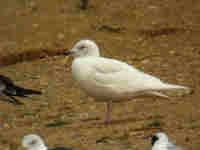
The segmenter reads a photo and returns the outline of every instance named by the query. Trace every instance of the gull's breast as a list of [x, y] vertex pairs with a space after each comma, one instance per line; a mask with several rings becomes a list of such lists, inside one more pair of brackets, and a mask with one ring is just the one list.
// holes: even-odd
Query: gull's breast
[[72, 76], [73, 80], [79, 84], [80, 88], [84, 90], [88, 95], [93, 97], [97, 100], [105, 101], [115, 99], [120, 97], [116, 96], [118, 95], [115, 90], [114, 90], [110, 87], [104, 86], [102, 83], [101, 85], [96, 82], [94, 78], [95, 74], [93, 66], [94, 64], [91, 63], [90, 60], [86, 60], [85, 58], [77, 58], [79, 59], [75, 59], [72, 64]]

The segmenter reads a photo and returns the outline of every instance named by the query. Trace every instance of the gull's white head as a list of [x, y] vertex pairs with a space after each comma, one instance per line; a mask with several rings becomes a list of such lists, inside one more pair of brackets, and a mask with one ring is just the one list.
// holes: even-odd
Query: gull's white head
[[72, 50], [65, 52], [65, 55], [72, 55], [76, 57], [82, 57], [93, 56], [97, 56], [101, 55], [99, 53], [99, 49], [95, 42], [90, 40], [81, 40], [77, 42], [72, 49]]
[[27, 149], [28, 150], [46, 150], [48, 149], [45, 145], [41, 137], [35, 134], [29, 134], [31, 135], [27, 135], [23, 137], [22, 142], [23, 147]]
[[151, 142], [153, 147], [154, 144], [161, 143], [168, 143], [168, 137], [165, 133], [161, 132], [160, 132], [156, 133], [156, 134], [152, 136], [152, 141]]

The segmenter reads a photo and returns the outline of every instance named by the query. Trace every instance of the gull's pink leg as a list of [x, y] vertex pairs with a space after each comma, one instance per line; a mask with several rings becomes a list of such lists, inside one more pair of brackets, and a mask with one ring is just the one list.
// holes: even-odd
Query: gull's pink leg
[[113, 103], [109, 102], [105, 105], [107, 105], [107, 109], [106, 116], [105, 124], [109, 124], [111, 122], [110, 117], [110, 116], [112, 109], [112, 104]]
[[112, 102], [108, 102], [107, 104], [106, 102], [106, 110], [107, 108], [106, 113], [106, 120], [104, 122], [98, 123], [96, 124], [101, 125], [107, 125], [111, 123], [110, 115], [112, 110]]

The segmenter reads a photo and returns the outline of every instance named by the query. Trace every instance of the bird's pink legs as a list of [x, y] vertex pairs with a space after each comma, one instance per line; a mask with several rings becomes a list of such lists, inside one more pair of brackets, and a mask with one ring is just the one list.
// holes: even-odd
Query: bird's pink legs
[[110, 117], [110, 115], [112, 111], [112, 104], [113, 103], [109, 102], [105, 105], [107, 105], [107, 109], [106, 116], [105, 124], [109, 124], [111, 122]]
[[107, 125], [111, 123], [110, 115], [112, 110], [112, 102], [108, 102], [107, 104], [106, 102], [106, 110], [107, 108], [106, 113], [106, 118], [104, 122], [98, 123], [96, 124], [101, 125]]

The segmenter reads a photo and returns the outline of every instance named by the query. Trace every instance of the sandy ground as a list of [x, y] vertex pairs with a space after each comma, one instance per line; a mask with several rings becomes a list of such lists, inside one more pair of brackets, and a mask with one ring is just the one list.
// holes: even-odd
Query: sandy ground
[[[0, 59], [1, 68], [0, 73], [9, 77], [15, 81], [15, 83], [24, 87], [40, 90], [44, 93], [40, 96], [33, 96], [29, 98], [19, 99], [25, 105], [19, 106], [8, 103], [5, 97], [1, 97], [0, 106], [0, 123], [4, 126], [0, 130], [0, 149], [9, 150], [22, 150], [21, 139], [25, 134], [35, 133], [39, 134], [45, 139], [45, 143], [51, 147], [58, 146], [72, 147], [76, 149], [89, 150], [95, 149], [100, 150], [151, 150], [151, 142], [143, 137], [159, 131], [165, 131], [173, 141], [189, 150], [200, 150], [200, 105], [199, 101], [200, 77], [200, 46], [199, 42], [200, 36], [200, 2], [197, 0], [187, 1], [185, 0], [179, 1], [133, 0], [126, 0], [122, 1], [108, 0], [103, 0], [89, 1], [88, 9], [84, 10], [80, 9], [80, 0], [60, 0], [54, 1], [42, 0], [8, 0], [0, 2], [0, 50], [1, 54]], [[191, 95], [175, 96], [170, 100], [155, 98], [138, 99], [124, 103], [113, 105], [112, 120], [112, 124], [108, 126], [100, 126], [95, 123], [102, 122], [105, 118], [105, 107], [103, 103], [96, 103], [92, 98], [85, 95], [73, 82], [71, 78], [71, 71], [70, 67], [72, 59], [61, 56], [52, 56], [64, 49], [71, 48], [76, 41], [82, 39], [91, 39], [96, 41], [100, 47], [103, 56], [120, 59], [146, 72], [154, 75], [170, 83], [184, 85], [193, 88], [195, 92]]]

